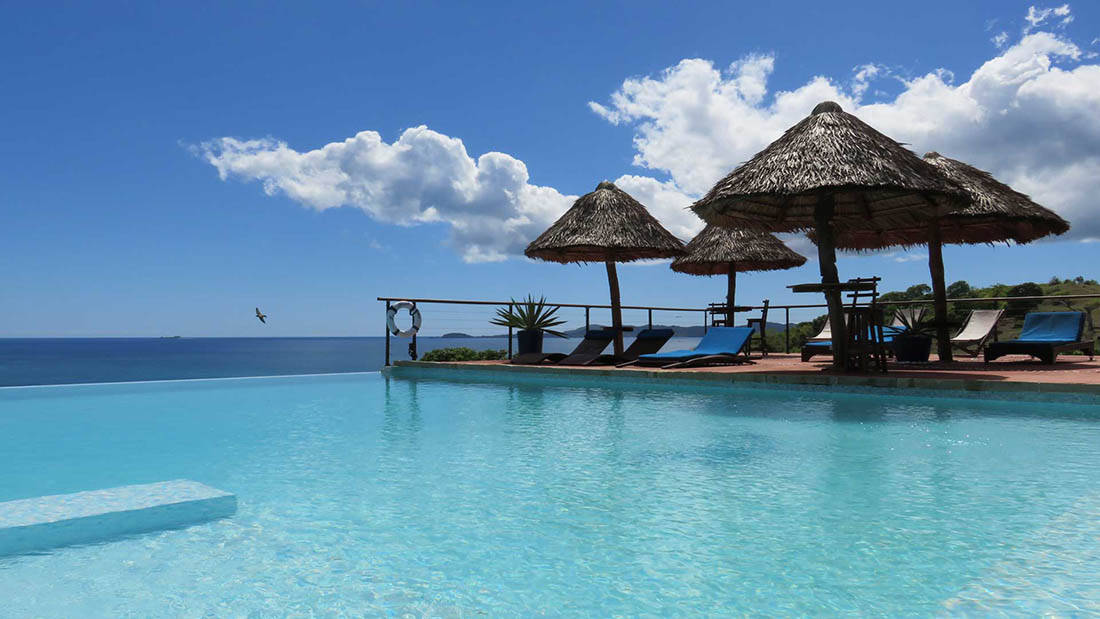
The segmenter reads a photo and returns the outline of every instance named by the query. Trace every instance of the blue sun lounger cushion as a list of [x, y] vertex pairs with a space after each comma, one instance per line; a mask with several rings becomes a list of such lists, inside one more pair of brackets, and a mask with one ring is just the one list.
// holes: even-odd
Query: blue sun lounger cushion
[[1033, 312], [1027, 314], [1020, 334], [1016, 341], [1023, 342], [1042, 342], [1061, 343], [1078, 341], [1082, 332], [1084, 323], [1084, 312]]
[[691, 350], [680, 350], [641, 355], [638, 359], [639, 363], [647, 364], [674, 363], [709, 357], [724, 357], [731, 358], [741, 353], [754, 332], [754, 328], [746, 327], [711, 327], [704, 335], [697, 346]]
[[1035, 311], [1024, 316], [1024, 327], [1020, 331], [1020, 337], [1006, 342], [994, 342], [986, 346], [986, 364], [1005, 355], [1030, 355], [1045, 363], [1054, 363], [1060, 353], [1079, 351], [1089, 355], [1090, 360], [1097, 350], [1091, 335], [1085, 338], [1085, 311]]
[[1053, 364], [1059, 353], [1077, 351], [1081, 351], [1093, 358], [1095, 350], [1093, 337], [1084, 338], [1085, 313], [1078, 311], [1065, 312], [1033, 312], [1027, 314], [1019, 337], [1014, 340], [991, 343], [985, 347], [984, 358], [987, 363], [1005, 355], [1022, 354], [1034, 357], [1047, 364]]

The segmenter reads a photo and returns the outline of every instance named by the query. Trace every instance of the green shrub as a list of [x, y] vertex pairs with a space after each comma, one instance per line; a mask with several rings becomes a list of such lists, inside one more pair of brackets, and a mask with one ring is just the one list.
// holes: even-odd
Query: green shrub
[[506, 359], [507, 355], [507, 351], [502, 349], [496, 350], [485, 350], [479, 351], [466, 347], [450, 347], [432, 350], [424, 354], [420, 359], [421, 361], [442, 362], [465, 361], [496, 360]]

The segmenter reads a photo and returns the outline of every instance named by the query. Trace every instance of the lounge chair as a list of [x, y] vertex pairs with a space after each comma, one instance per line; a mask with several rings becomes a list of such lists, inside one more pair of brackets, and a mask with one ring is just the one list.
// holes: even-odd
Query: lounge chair
[[621, 364], [620, 367], [633, 364], [649, 366], [658, 366], [664, 369], [681, 368], [704, 365], [753, 363], [745, 353], [749, 340], [755, 330], [748, 327], [710, 327], [694, 349], [640, 355], [636, 361]]
[[[801, 349], [801, 358], [802, 362], [807, 362], [815, 356], [820, 355], [832, 355], [831, 326], [827, 319], [821, 331], [818, 335], [808, 339]], [[883, 344], [890, 344], [898, 328], [891, 326], [883, 327]], [[887, 355], [892, 355], [890, 346], [886, 346]]]
[[966, 320], [963, 326], [957, 334], [951, 338], [951, 344], [973, 357], [978, 357], [981, 353], [983, 347], [990, 338], [996, 340], [996, 327], [1005, 310], [972, 310]]
[[1018, 354], [1030, 355], [1047, 364], [1053, 364], [1059, 353], [1080, 350], [1088, 354], [1091, 361], [1094, 357], [1094, 341], [1091, 337], [1086, 340], [1082, 339], [1085, 323], [1085, 313], [1078, 311], [1070, 312], [1031, 312], [1026, 315], [1020, 335], [1016, 340], [991, 343], [985, 347], [984, 358], [986, 363], [1005, 355]]
[[643, 329], [637, 333], [633, 342], [623, 351], [622, 355], [604, 354], [573, 354], [557, 362], [556, 365], [620, 365], [637, 360], [640, 355], [658, 352], [674, 334], [673, 329]]
[[801, 349], [801, 360], [805, 362], [809, 361], [812, 357], [821, 354], [832, 354], [831, 345], [832, 336], [831, 329], [831, 324], [827, 318], [820, 332], [816, 335], [808, 339]]
[[573, 351], [569, 354], [561, 353], [525, 353], [512, 357], [511, 364], [535, 365], [560, 362], [571, 357], [580, 358], [585, 356], [598, 357], [614, 339], [614, 331], [608, 329], [588, 330], [585, 336]]

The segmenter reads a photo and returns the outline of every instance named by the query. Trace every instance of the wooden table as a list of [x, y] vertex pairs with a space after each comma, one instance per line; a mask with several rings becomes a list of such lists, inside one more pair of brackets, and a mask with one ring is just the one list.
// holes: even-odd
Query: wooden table
[[823, 293], [829, 290], [838, 290], [841, 292], [871, 292], [875, 291], [877, 287], [877, 283], [873, 282], [841, 282], [836, 284], [816, 283], [798, 284], [787, 287], [796, 293]]
[[[707, 308], [712, 317], [712, 326], [735, 326], [732, 314], [742, 312], [754, 311], [754, 308], [750, 306], [738, 306], [736, 305], [731, 308], [724, 304], [712, 304]], [[721, 321], [715, 321], [713, 317], [716, 314], [723, 314], [727, 317]]]

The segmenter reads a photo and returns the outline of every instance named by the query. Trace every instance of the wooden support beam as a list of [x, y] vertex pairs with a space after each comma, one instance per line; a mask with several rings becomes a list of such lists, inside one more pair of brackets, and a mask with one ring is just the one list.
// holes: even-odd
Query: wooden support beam
[[737, 272], [736, 271], [735, 263], [730, 262], [728, 266], [727, 296], [726, 300], [727, 304], [727, 319], [730, 323], [726, 326], [733, 326], [733, 320], [732, 309], [735, 303], [736, 277]]
[[951, 361], [953, 357], [948, 326], [947, 302], [944, 267], [942, 256], [942, 234], [938, 218], [929, 221], [928, 230], [928, 249], [929, 265], [934, 301], [934, 316], [936, 332], [938, 357], [942, 361]]
[[610, 291], [611, 308], [612, 318], [612, 324], [614, 331], [614, 355], [621, 356], [624, 350], [622, 325], [620, 293], [616, 267], [615, 262], [611, 260], [606, 260], [606, 266]]
[[[823, 284], [840, 284], [836, 264], [835, 239], [831, 221], [835, 211], [835, 202], [832, 193], [823, 193], [819, 196], [814, 215], [821, 280]], [[825, 290], [825, 295], [827, 304], [832, 335], [833, 367], [838, 370], [846, 370], [848, 359], [848, 343], [847, 330], [840, 291], [835, 288]]]

